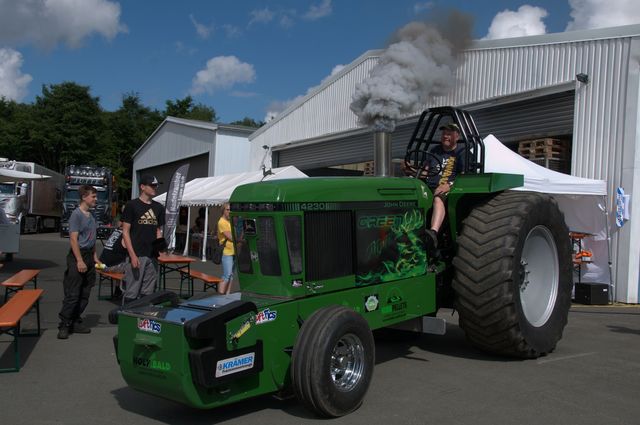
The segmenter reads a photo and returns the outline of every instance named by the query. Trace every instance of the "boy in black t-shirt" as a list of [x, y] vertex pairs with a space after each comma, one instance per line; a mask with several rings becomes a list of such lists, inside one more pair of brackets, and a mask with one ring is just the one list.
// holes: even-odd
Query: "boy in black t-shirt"
[[156, 194], [158, 180], [152, 175], [143, 175], [140, 180], [140, 197], [130, 201], [126, 204], [122, 217], [123, 229], [123, 240], [129, 256], [129, 262], [125, 270], [125, 276], [126, 286], [123, 300], [125, 304], [142, 296], [153, 293], [157, 278], [157, 270], [153, 255], [153, 244], [155, 240], [162, 237], [162, 228], [165, 223], [164, 207], [152, 199]]
[[[465, 168], [465, 145], [457, 143], [460, 137], [460, 130], [457, 124], [453, 123], [449, 123], [440, 127], [441, 135], [441, 144], [430, 151], [434, 157], [423, 172], [433, 167], [439, 166], [439, 172], [432, 176], [426, 178], [427, 185], [432, 189], [434, 197], [432, 215], [430, 228], [427, 231], [427, 244], [432, 249], [436, 249], [438, 242], [438, 235], [446, 214], [445, 202], [458, 174], [463, 172]], [[405, 163], [405, 173], [409, 175], [415, 175], [419, 171], [409, 164]], [[417, 177], [425, 177], [423, 175]]]

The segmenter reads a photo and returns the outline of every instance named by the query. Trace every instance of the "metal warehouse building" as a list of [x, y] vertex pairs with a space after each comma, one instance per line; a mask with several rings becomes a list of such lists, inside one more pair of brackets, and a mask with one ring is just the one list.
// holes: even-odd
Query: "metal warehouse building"
[[216, 176], [249, 171], [249, 156], [250, 148], [248, 137], [255, 129], [241, 126], [225, 125], [201, 121], [167, 117], [134, 154], [133, 161], [132, 197], [138, 196], [138, 181], [142, 174], [149, 173], [155, 175], [161, 183], [157, 193], [165, 192], [173, 174], [179, 166], [188, 163], [190, 164], [188, 180], [201, 177]]
[[[631, 195], [631, 218], [621, 229], [611, 226], [612, 274], [617, 301], [638, 303], [640, 261], [640, 25], [498, 40], [477, 41], [462, 54], [461, 64], [457, 70], [458, 85], [449, 96], [437, 99], [424, 107], [449, 105], [460, 106], [472, 111], [481, 135], [493, 134], [504, 143], [513, 147], [520, 141], [544, 137], [564, 139], [570, 142], [570, 173], [577, 176], [607, 180], [609, 193], [608, 206], [611, 211], [616, 188], [621, 187]], [[358, 125], [356, 116], [348, 109], [356, 84], [364, 80], [377, 62], [382, 51], [369, 51], [251, 135], [251, 169], [258, 169], [266, 148], [271, 149], [273, 166], [294, 165], [310, 175], [332, 175], [362, 169], [362, 164], [373, 159], [372, 131]], [[393, 135], [393, 158], [401, 159], [418, 116], [412, 116], [399, 123]]]

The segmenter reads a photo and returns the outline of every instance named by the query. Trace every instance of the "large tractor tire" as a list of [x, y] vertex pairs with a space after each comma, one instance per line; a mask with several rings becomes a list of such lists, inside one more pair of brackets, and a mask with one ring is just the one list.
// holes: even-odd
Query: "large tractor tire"
[[292, 384], [296, 397], [311, 411], [322, 417], [337, 417], [345, 415], [357, 409], [361, 404], [368, 389], [373, 373], [375, 353], [373, 336], [365, 319], [354, 311], [342, 306], [330, 306], [314, 312], [304, 323], [297, 338], [292, 354], [291, 373]]
[[543, 194], [513, 191], [500, 193], [484, 204], [475, 208], [464, 221], [458, 241], [458, 252], [453, 262], [455, 269], [453, 286], [456, 296], [455, 306], [459, 313], [460, 325], [469, 340], [480, 349], [494, 353], [525, 358], [536, 358], [553, 351], [565, 327], [571, 302], [572, 275], [571, 245], [564, 217], [553, 198]]

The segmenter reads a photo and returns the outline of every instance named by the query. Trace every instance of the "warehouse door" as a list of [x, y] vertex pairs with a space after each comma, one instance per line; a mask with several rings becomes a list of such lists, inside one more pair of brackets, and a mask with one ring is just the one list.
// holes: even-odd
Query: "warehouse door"
[[190, 165], [187, 177], [187, 181], [202, 177], [208, 177], [209, 153], [200, 155], [180, 160], [142, 170], [138, 170], [137, 180], [138, 178], [138, 182], [143, 174], [149, 174], [153, 175], [158, 179], [160, 183], [157, 190], [157, 194], [161, 194], [167, 191], [172, 177], [176, 170], [181, 166], [188, 163]]
[[537, 97], [523, 101], [514, 102], [470, 111], [482, 137], [492, 134], [505, 144], [513, 143], [523, 140], [548, 137], [570, 136], [573, 131], [575, 96], [575, 90]]
[[[478, 106], [470, 110], [482, 137], [492, 134], [504, 143], [513, 145], [522, 140], [546, 137], [570, 137], [573, 130], [573, 122], [575, 98], [575, 91], [571, 90], [492, 106]], [[279, 167], [293, 165], [303, 170], [369, 161], [373, 160], [373, 140], [372, 131], [361, 133], [306, 145], [275, 151], [274, 163]], [[407, 145], [417, 121], [416, 117], [399, 124], [392, 134], [392, 158], [403, 158]]]

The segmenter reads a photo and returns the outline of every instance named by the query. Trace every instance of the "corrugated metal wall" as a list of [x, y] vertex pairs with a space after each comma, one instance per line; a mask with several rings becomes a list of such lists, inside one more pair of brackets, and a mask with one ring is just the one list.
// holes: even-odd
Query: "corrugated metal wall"
[[[153, 137], [153, 140], [146, 144], [134, 159], [134, 170], [145, 169], [165, 163], [174, 161], [178, 159], [192, 157], [206, 153], [213, 152], [215, 132], [214, 131], [166, 122]], [[190, 143], [185, 143], [186, 139]]]
[[[505, 143], [537, 137], [569, 135], [573, 132], [574, 100], [574, 91], [569, 91], [512, 103], [484, 108], [473, 111], [473, 116], [481, 136], [493, 134]], [[302, 170], [369, 161], [373, 159], [373, 139], [371, 131], [352, 135], [346, 135], [322, 142], [277, 151], [276, 166], [294, 165]], [[403, 158], [417, 119], [412, 119], [400, 124], [392, 134], [392, 154], [394, 158]]]

